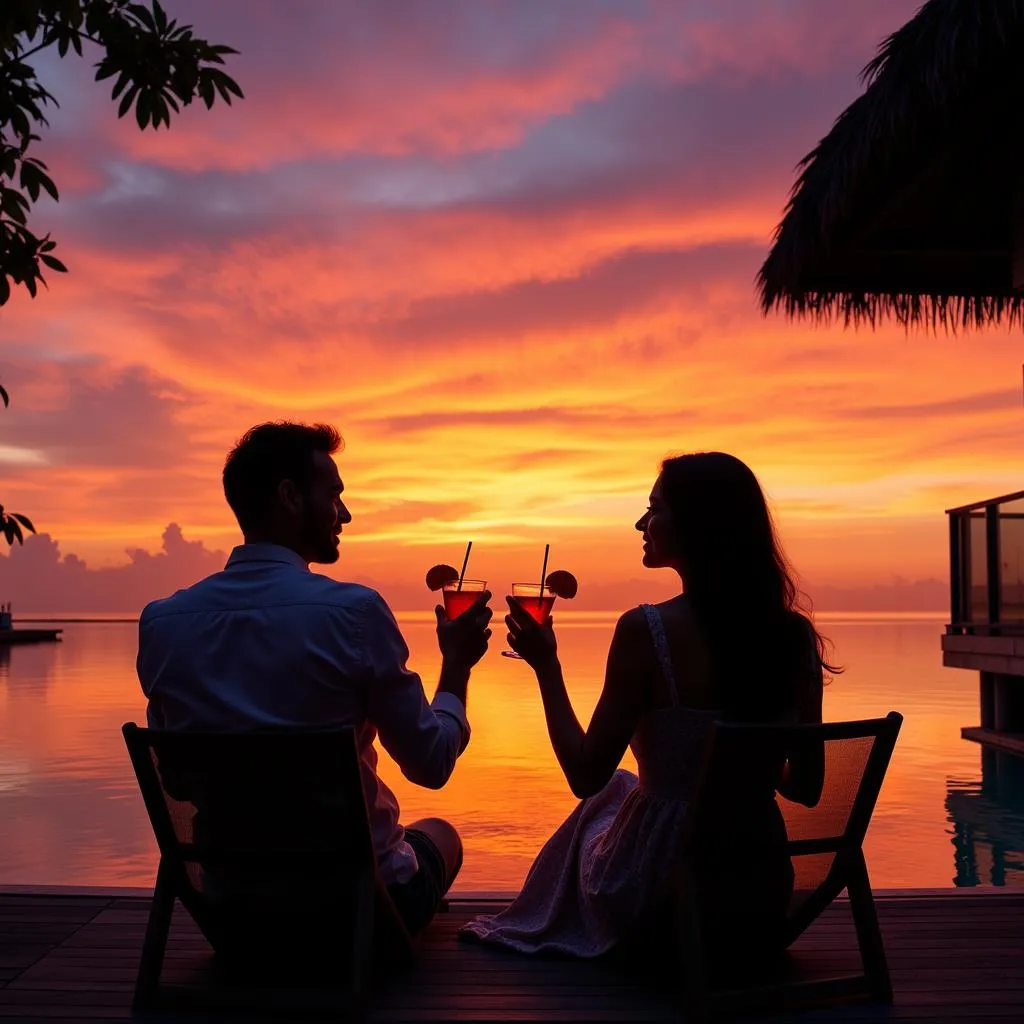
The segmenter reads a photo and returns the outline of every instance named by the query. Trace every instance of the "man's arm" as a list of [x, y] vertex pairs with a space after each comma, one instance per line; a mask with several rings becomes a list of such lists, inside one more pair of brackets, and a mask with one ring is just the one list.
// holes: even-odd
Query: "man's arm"
[[469, 666], [449, 658], [443, 658], [439, 681], [436, 694], [448, 694], [460, 701], [465, 708], [467, 702], [467, 690], [471, 670]]
[[366, 601], [362, 611], [363, 684], [365, 689], [368, 720], [377, 728], [383, 747], [393, 758], [410, 781], [428, 788], [439, 789], [448, 781], [457, 759], [468, 743], [470, 732], [465, 710], [467, 684], [471, 664], [452, 656], [444, 659], [437, 693], [432, 703], [428, 705], [420, 676], [407, 668], [408, 648], [391, 611], [381, 596], [374, 593]]
[[448, 621], [442, 605], [435, 607], [436, 628], [438, 643], [442, 656], [442, 665], [437, 694], [449, 694], [458, 699], [465, 706], [469, 678], [472, 667], [477, 663], [486, 651], [491, 632], [488, 626], [492, 613], [488, 605], [491, 593], [485, 590], [477, 602], [455, 620]]
[[156, 682], [160, 660], [153, 648], [152, 628], [148, 613], [150, 607], [146, 606], [140, 615], [138, 633], [138, 647], [136, 663], [137, 676], [142, 690], [148, 700], [147, 709], [147, 726], [153, 729], [164, 729], [166, 724], [156, 689]]

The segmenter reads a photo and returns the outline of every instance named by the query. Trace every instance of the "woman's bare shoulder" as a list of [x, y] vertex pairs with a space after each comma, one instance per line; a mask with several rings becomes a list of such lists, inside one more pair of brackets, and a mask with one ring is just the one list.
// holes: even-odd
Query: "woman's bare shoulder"
[[694, 626], [695, 620], [692, 605], [683, 593], [654, 605], [660, 615], [668, 633], [675, 633], [691, 630]]
[[616, 622], [615, 633], [616, 637], [630, 644], [649, 632], [646, 615], [643, 606], [637, 606], [622, 613]]

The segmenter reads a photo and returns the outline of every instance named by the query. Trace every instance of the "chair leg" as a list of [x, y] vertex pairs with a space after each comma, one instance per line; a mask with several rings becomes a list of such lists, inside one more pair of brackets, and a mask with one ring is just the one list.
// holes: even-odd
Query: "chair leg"
[[889, 1004], [893, 1003], [893, 993], [887, 960], [863, 852], [858, 850], [849, 870], [847, 887], [857, 935], [860, 952], [872, 999], [879, 1003]]
[[133, 1001], [133, 1010], [139, 1011], [151, 1008], [158, 988], [175, 899], [170, 870], [161, 858], [143, 945]]
[[698, 894], [692, 869], [683, 868], [681, 884], [673, 896], [673, 913], [682, 990], [681, 994], [685, 1021], [689, 1024], [706, 1024], [711, 1018], [709, 987], [706, 958], [703, 941]]

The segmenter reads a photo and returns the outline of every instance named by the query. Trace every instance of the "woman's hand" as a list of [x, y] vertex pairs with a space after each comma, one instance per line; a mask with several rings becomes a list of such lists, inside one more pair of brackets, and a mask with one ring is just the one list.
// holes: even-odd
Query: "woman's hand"
[[507, 639], [509, 646], [527, 662], [535, 671], [539, 671], [542, 667], [553, 663], [557, 664], [557, 642], [553, 628], [553, 619], [549, 616], [544, 625], [539, 625], [515, 597], [507, 597], [510, 612], [505, 618], [508, 634]]

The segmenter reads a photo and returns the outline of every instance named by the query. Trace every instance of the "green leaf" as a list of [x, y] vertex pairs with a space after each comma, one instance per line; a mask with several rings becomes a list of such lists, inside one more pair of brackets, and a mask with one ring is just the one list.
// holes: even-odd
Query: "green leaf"
[[39, 259], [48, 267], [58, 272], [67, 273], [67, 268], [58, 258], [45, 254], [40, 254]]
[[115, 99], [120, 95], [124, 88], [132, 83], [131, 75], [126, 71], [121, 71], [120, 75], [112, 90], [111, 98]]
[[241, 89], [233, 79], [225, 73], [219, 71], [219, 77], [225, 89], [239, 98], [245, 98]]
[[[151, 113], [154, 107], [152, 94], [147, 91], [140, 92], [136, 106], [136, 119], [140, 129], [144, 129], [150, 120]], [[159, 123], [154, 116], [154, 127]]]
[[[7, 274], [2, 270], [0, 270], [0, 306], [4, 305], [9, 300], [11, 292], [10, 284], [7, 278]], [[6, 393], [4, 391], [4, 401], [5, 407], [8, 403]]]
[[0, 186], [0, 212], [6, 212], [9, 217], [18, 224], [22, 225], [26, 224], [26, 216], [29, 204], [25, 198], [20, 192], [13, 188]]
[[9, 397], [8, 393], [4, 387], [0, 384], [0, 401], [1, 399], [5, 408], [9, 406]]
[[40, 173], [39, 178], [39, 182], [43, 188], [51, 197], [55, 201], [59, 201], [59, 194], [56, 185], [48, 175], [44, 173]]
[[147, 28], [154, 32], [156, 31], [156, 26], [153, 17], [148, 9], [144, 6], [140, 4], [128, 4], [127, 11], [131, 13], [137, 20]]
[[38, 172], [29, 162], [23, 162], [21, 167], [20, 180], [20, 185], [26, 189], [33, 203], [38, 199], [40, 191], [40, 186], [37, 177]]
[[24, 515], [16, 513], [11, 513], [12, 517], [19, 522], [28, 530], [33, 533], [36, 532], [35, 528], [31, 521]]
[[19, 544], [23, 544], [23, 533], [19, 523], [14, 519], [8, 519], [9, 527], [14, 537], [16, 537]]
[[133, 84], [125, 94], [122, 99], [118, 109], [118, 118], [123, 117], [131, 107], [134, 100], [139, 91], [139, 85]]

